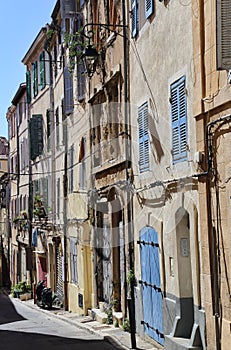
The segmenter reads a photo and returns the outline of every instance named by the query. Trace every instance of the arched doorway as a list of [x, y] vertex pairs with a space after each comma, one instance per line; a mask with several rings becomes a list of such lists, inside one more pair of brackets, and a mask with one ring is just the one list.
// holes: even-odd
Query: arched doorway
[[190, 246], [190, 221], [188, 212], [183, 208], [179, 208], [175, 214], [176, 226], [176, 236], [177, 254], [178, 272], [179, 294], [179, 306], [180, 316], [175, 332], [174, 337], [181, 337], [190, 338], [192, 329], [194, 322], [194, 305], [193, 296], [192, 273], [191, 259]]

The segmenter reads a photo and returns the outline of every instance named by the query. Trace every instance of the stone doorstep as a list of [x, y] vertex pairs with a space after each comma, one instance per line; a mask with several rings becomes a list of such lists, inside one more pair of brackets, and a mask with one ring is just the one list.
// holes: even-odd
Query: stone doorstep
[[100, 311], [100, 309], [94, 308], [89, 310], [88, 311], [88, 315], [92, 317], [92, 319], [98, 321], [100, 323], [105, 324], [107, 320], [107, 314], [104, 312]]
[[114, 324], [116, 320], [117, 321], [119, 326], [122, 326], [123, 324], [123, 316], [122, 312], [113, 312], [112, 314], [113, 318], [113, 322]]
[[166, 350], [202, 350], [202, 348], [197, 346], [191, 346], [190, 343], [190, 339], [186, 338], [175, 337], [168, 335], [166, 336], [165, 337], [165, 345], [164, 345]]
[[[90, 310], [88, 310], [88, 315], [93, 318], [92, 319], [97, 321], [100, 323], [105, 324], [107, 321], [107, 314], [99, 309], [98, 308], [94, 308]], [[117, 321], [119, 326], [122, 326], [123, 322], [123, 317], [122, 312], [114, 312], [112, 313], [113, 319], [113, 324]]]

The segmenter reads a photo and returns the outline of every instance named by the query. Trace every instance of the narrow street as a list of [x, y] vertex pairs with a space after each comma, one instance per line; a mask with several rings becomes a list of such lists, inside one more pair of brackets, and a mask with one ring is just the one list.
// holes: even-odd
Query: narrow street
[[48, 350], [58, 349], [62, 350], [66, 349], [70, 350], [75, 349], [92, 349], [111, 350], [116, 349], [112, 345], [105, 341], [99, 336], [91, 333], [87, 330], [79, 329], [58, 319], [57, 320], [37, 310], [32, 309], [18, 302], [13, 300], [6, 295], [0, 292], [0, 337], [1, 341], [0, 348], [6, 350], [10, 350], [14, 349], [21, 350], [32, 350], [50, 349]]

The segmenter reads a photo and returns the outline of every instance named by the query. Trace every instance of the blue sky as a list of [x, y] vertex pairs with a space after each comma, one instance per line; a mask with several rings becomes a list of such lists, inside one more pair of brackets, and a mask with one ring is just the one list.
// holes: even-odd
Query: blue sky
[[20, 84], [25, 81], [25, 67], [21, 61], [27, 51], [37, 35], [40, 29], [47, 23], [51, 23], [51, 15], [57, 0], [13, 0], [12, 2], [4, 1], [0, 1], [0, 46], [1, 50], [0, 67], [0, 82], [1, 86], [0, 93], [0, 136], [7, 136], [7, 130], [6, 113], [8, 108], [11, 104], [12, 99], [17, 91]]

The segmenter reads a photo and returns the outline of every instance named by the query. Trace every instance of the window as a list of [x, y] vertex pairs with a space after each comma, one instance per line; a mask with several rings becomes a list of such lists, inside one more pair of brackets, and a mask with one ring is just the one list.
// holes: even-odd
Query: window
[[138, 0], [132, 0], [132, 37], [135, 37], [137, 35], [138, 31]]
[[29, 70], [26, 73], [26, 81], [27, 97], [27, 103], [29, 104], [31, 101], [31, 74]]
[[85, 87], [86, 81], [85, 70], [84, 65], [81, 59], [78, 59], [77, 64], [77, 85], [78, 101], [80, 101], [84, 99], [85, 97]]
[[58, 178], [57, 183], [57, 217], [59, 220], [60, 214], [60, 178]]
[[46, 113], [47, 123], [47, 151], [50, 151], [51, 147], [51, 114], [49, 108]]
[[177, 81], [170, 86], [170, 91], [171, 95], [170, 99], [171, 105], [171, 113], [172, 135], [172, 150], [173, 164], [187, 159], [187, 109], [186, 104], [185, 81], [185, 77], [183, 77]]
[[142, 172], [149, 170], [149, 134], [148, 107], [148, 103], [146, 102], [138, 108], [138, 127], [139, 147], [139, 171]]
[[85, 159], [86, 153], [86, 137], [83, 137], [80, 144], [79, 163], [80, 161], [80, 172], [79, 177], [80, 175], [79, 185], [81, 189], [86, 189], [86, 163]]
[[43, 119], [42, 115], [33, 115], [31, 119], [30, 120], [29, 124], [30, 144], [30, 154], [31, 160], [35, 160], [36, 157], [42, 154], [43, 150]]
[[73, 111], [74, 106], [73, 95], [73, 78], [69, 71], [69, 67], [67, 65], [64, 69], [64, 81], [65, 99], [65, 114], [68, 115], [72, 113]]
[[132, 35], [133, 39], [138, 33], [139, 29], [141, 29], [145, 23], [148, 18], [154, 13], [154, 0], [146, 0], [142, 1], [138, 0], [132, 0]]
[[146, 18], [149, 18], [152, 14], [154, 10], [153, 1], [154, 0], [145, 0], [145, 14]]
[[231, 7], [230, 0], [216, 0], [216, 18], [217, 38], [216, 42], [217, 50], [217, 70], [231, 70], [231, 34], [230, 27]]
[[32, 65], [32, 71], [33, 87], [33, 97], [36, 97], [38, 93], [38, 68], [37, 61], [35, 61]]
[[70, 262], [71, 282], [77, 284], [78, 282], [77, 265], [77, 242], [76, 238], [70, 237]]
[[69, 193], [72, 193], [74, 189], [74, 167], [73, 169], [74, 163], [74, 145], [72, 145], [68, 152], [69, 154], [69, 161], [68, 172], [69, 176], [68, 183], [68, 187]]
[[56, 148], [59, 149], [60, 142], [60, 138], [59, 125], [59, 107], [57, 107], [55, 112], [56, 124]]
[[45, 71], [45, 52], [43, 51], [40, 55], [40, 88], [41, 90], [45, 88], [46, 84]]

